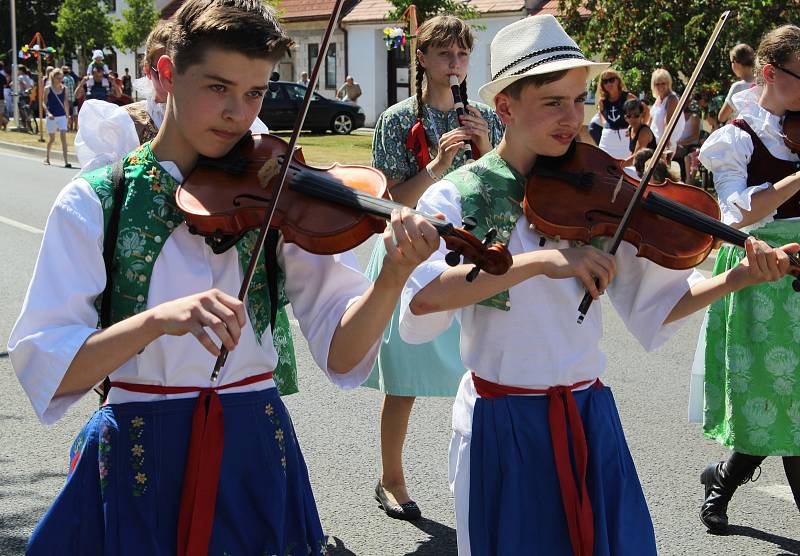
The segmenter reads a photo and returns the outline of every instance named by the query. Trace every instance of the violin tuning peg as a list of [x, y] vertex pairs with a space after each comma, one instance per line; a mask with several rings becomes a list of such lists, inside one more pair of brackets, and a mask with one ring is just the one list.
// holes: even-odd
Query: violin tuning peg
[[800, 278], [795, 278], [792, 282], [792, 288], [793, 288], [795, 292], [799, 292], [800, 294]]
[[470, 231], [477, 227], [477, 220], [472, 216], [465, 216], [462, 221], [462, 226], [466, 231]]
[[445, 261], [449, 266], [454, 267], [461, 263], [461, 253], [456, 251], [452, 251], [447, 253], [445, 257]]
[[493, 243], [496, 238], [498, 234], [498, 233], [497, 229], [491, 228], [487, 233], [484, 238], [483, 243], [485, 246], [489, 246], [492, 242]]
[[477, 266], [470, 270], [466, 277], [467, 282], [473, 282], [477, 276], [480, 270]]

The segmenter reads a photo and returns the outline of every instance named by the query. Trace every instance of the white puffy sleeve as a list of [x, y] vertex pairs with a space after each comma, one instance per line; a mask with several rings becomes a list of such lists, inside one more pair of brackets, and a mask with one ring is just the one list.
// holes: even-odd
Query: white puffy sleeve
[[[406, 343], [419, 344], [431, 341], [449, 328], [458, 310], [437, 312], [424, 315], [414, 315], [410, 309], [410, 304], [415, 295], [450, 266], [444, 261], [448, 251], [442, 239], [438, 250], [434, 252], [428, 260], [417, 267], [407, 282], [401, 297], [399, 327], [400, 336]], [[455, 185], [446, 180], [442, 180], [428, 189], [418, 202], [417, 209], [421, 212], [432, 215], [439, 213], [449, 222], [457, 224], [462, 222], [461, 197]]]
[[314, 255], [291, 243], [283, 243], [280, 250], [279, 261], [286, 274], [286, 293], [303, 334], [307, 341], [312, 355], [317, 364], [333, 383], [343, 388], [355, 388], [367, 379], [377, 356], [380, 343], [379, 337], [369, 353], [350, 371], [343, 374], [332, 371], [328, 366], [328, 356], [333, 336], [346, 309], [371, 287], [371, 282], [359, 271], [339, 261], [339, 257]]
[[99, 200], [86, 181], [79, 178], [70, 183], [59, 195], [48, 218], [41, 247], [21, 313], [10, 335], [8, 349], [13, 368], [39, 419], [46, 424], [55, 423], [84, 393], [53, 397], [73, 359], [88, 337], [97, 330], [98, 315], [94, 305], [95, 298], [105, 289], [105, 272], [102, 254], [103, 228], [103, 215]]
[[[750, 211], [753, 195], [771, 186], [769, 182], [752, 187], [747, 186], [747, 166], [750, 161], [754, 149], [751, 137], [748, 133], [735, 126], [729, 124], [713, 132], [704, 143], [699, 154], [700, 161], [712, 173], [721, 211], [721, 218], [724, 223], [731, 225], [743, 221], [742, 210]], [[763, 224], [771, 222], [777, 211], [773, 212], [762, 220]]]
[[642, 257], [636, 257], [636, 248], [624, 241], [618, 249], [616, 256], [616, 276], [608, 287], [608, 294], [613, 305], [628, 329], [646, 350], [653, 350], [663, 344], [682, 326], [686, 319], [681, 319], [666, 325], [662, 324], [668, 315], [693, 284], [703, 280], [703, 276], [697, 270], [673, 270], [662, 267]]
[[81, 165], [81, 172], [87, 172], [106, 165], [114, 163], [139, 146], [139, 141], [134, 124], [127, 111], [115, 104], [98, 100], [88, 100], [82, 105], [79, 115], [79, 128], [75, 141], [76, 153]]

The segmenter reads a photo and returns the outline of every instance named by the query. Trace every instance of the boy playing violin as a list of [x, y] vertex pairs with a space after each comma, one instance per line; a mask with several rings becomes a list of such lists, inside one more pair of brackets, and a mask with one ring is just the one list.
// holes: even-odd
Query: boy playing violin
[[[375, 283], [329, 256], [314, 256], [294, 245], [279, 243], [280, 296], [272, 300], [257, 273], [245, 305], [236, 299], [253, 236], [247, 234], [236, 248], [216, 255], [200, 237], [191, 234], [176, 207], [173, 193], [201, 156], [216, 158], [226, 154], [246, 132], [259, 110], [271, 71], [293, 43], [278, 24], [274, 12], [257, 0], [189, 0], [176, 14], [166, 53], [156, 64], [161, 85], [169, 93], [164, 121], [155, 139], [124, 157], [121, 182], [127, 194], [120, 202], [111, 166], [72, 180], [55, 202], [23, 309], [9, 340], [12, 364], [41, 421], [50, 423], [110, 374], [107, 402], [90, 419], [72, 445], [67, 483], [30, 538], [28, 554], [325, 554], [326, 546], [302, 455], [271, 375], [278, 358], [271, 338], [270, 304], [289, 299], [317, 364], [341, 387], [355, 387], [370, 374], [379, 341], [410, 271], [433, 252], [438, 241], [434, 227], [407, 212], [393, 214], [383, 271]], [[119, 227], [110, 266], [103, 264], [107, 218], [117, 208]], [[221, 342], [231, 352], [216, 384], [209, 379]]]
[[469, 286], [464, 279], [471, 266], [448, 267], [441, 250], [414, 271], [402, 298], [401, 335], [408, 342], [425, 342], [448, 328], [454, 316], [461, 321], [461, 354], [467, 370], [455, 401], [450, 457], [450, 479], [455, 498], [459, 554], [524, 554], [656, 554], [653, 527], [610, 389], [600, 382], [606, 362], [598, 346], [603, 332], [599, 304], [591, 309], [582, 325], [576, 324], [577, 306], [585, 288], [597, 299], [605, 290], [628, 328], [647, 349], [654, 349], [675, 333], [683, 318], [726, 294], [752, 284], [781, 278], [788, 269], [788, 253], [800, 249], [796, 244], [773, 250], [761, 242], [748, 240], [746, 261], [724, 274], [704, 281], [698, 272], [665, 269], [637, 256], [634, 246], [623, 242], [615, 257], [591, 246], [576, 246], [542, 237], [525, 221], [521, 206], [528, 176], [539, 156], [557, 157], [565, 154], [582, 126], [587, 81], [608, 66], [587, 60], [552, 15], [527, 17], [501, 30], [491, 43], [492, 81], [480, 89], [481, 98], [495, 109], [507, 128], [499, 146], [476, 162], [450, 174], [427, 190], [417, 206], [422, 211], [441, 214], [455, 223], [469, 215], [477, 221], [476, 236], [493, 227], [514, 256], [514, 264], [504, 276], [479, 275]]

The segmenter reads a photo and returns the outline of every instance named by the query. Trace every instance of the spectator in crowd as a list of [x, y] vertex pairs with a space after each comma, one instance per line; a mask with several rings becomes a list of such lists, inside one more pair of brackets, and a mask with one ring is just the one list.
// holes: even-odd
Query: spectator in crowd
[[108, 101], [118, 105], [123, 106], [131, 103], [134, 100], [129, 96], [123, 94], [123, 82], [119, 77], [118, 73], [112, 70], [108, 75], [108, 79], [111, 86], [111, 93], [107, 99]]
[[755, 52], [748, 44], [740, 43], [730, 50], [730, 59], [732, 70], [739, 79], [731, 85], [722, 107], [719, 112], [718, 118], [719, 126], [736, 117], [736, 111], [731, 100], [734, 94], [747, 89], [753, 86], [755, 77], [754, 71], [755, 61]]
[[297, 83], [307, 87], [309, 83], [310, 82], [308, 73], [304, 71], [305, 72], [301, 72], [300, 78], [297, 82]]
[[132, 78], [129, 72], [129, 68], [124, 68], [124, 74], [122, 78], [122, 87], [123, 95], [127, 96], [132, 97], [133, 92], [132, 83]]
[[104, 55], [102, 51], [98, 49], [93, 51], [92, 57], [93, 59], [92, 63], [87, 67], [86, 75], [89, 76], [91, 75], [94, 67], [96, 65], [102, 66], [103, 74], [105, 76], [109, 75], [109, 70], [108, 66], [104, 62]]
[[699, 107], [694, 104], [687, 104], [684, 109], [684, 115], [685, 125], [683, 133], [679, 139], [677, 147], [673, 159], [680, 166], [681, 181], [687, 184], [687, 179], [688, 173], [685, 158], [689, 152], [700, 145], [701, 120], [699, 114]]
[[626, 147], [632, 154], [624, 161], [625, 167], [634, 161], [636, 153], [643, 149], [649, 149], [654, 150], [656, 146], [655, 136], [649, 126], [644, 123], [645, 109], [645, 103], [637, 98], [626, 100], [622, 107], [624, 115], [624, 119], [628, 124], [625, 136], [628, 142]]
[[[671, 75], [666, 69], [660, 68], [653, 72], [651, 78], [651, 88], [655, 101], [651, 109], [651, 115], [650, 126], [658, 142], [666, 130], [667, 125], [677, 107], [679, 98], [672, 88], [673, 81]], [[682, 135], [685, 125], [684, 118], [680, 117], [670, 137], [666, 151], [670, 152], [669, 156], [674, 153], [677, 147], [678, 140]]]
[[13, 108], [12, 81], [12, 74], [11, 70], [6, 71], [3, 67], [3, 62], [0, 62], [0, 69], [5, 77], [6, 81], [3, 93], [6, 117], [8, 118], [12, 117], [14, 112]]
[[345, 102], [356, 104], [358, 98], [361, 96], [362, 92], [359, 84], [354, 82], [354, 78], [351, 76], [347, 76], [345, 83], [341, 86], [337, 92], [337, 98]]
[[[600, 115], [600, 123], [603, 127], [601, 138], [598, 144], [600, 148], [615, 158], [624, 160], [630, 157], [631, 153], [628, 147], [629, 142], [625, 132], [628, 127], [624, 117], [624, 110], [623, 106], [627, 100], [637, 99], [635, 95], [627, 91], [622, 77], [618, 71], [609, 68], [599, 76], [597, 84], [597, 108]], [[648, 113], [644, 112], [644, 120], [646, 121]]]
[[[646, 148], [638, 151], [633, 157], [633, 165], [640, 179], [645, 173], [647, 163], [651, 160], [654, 153], [653, 149]], [[668, 174], [667, 166], [662, 158], [657, 164], [651, 177], [650, 183], [658, 184], [664, 182]]]
[[98, 100], [110, 101], [109, 97], [117, 97], [121, 96], [121, 88], [116, 81], [111, 81], [104, 76], [104, 66], [100, 64], [94, 64], [91, 68], [91, 76], [85, 76], [81, 81], [76, 91], [76, 100], [80, 102], [91, 99]]
[[66, 135], [67, 129], [67, 115], [69, 111], [69, 102], [66, 89], [63, 84], [63, 72], [59, 69], [53, 69], [48, 80], [49, 84], [45, 87], [43, 95], [46, 112], [46, 124], [49, 140], [47, 144], [45, 164], [50, 165], [50, 152], [55, 139], [56, 130], [60, 136], [65, 169], [72, 167], [68, 160]]
[[67, 119], [67, 127], [68, 131], [74, 130], [76, 126], [77, 114], [75, 103], [75, 93], [77, 82], [76, 78], [69, 65], [64, 65], [61, 69], [63, 76], [63, 83], [67, 93], [68, 106]]
[[0, 62], [0, 130], [6, 131], [8, 120], [8, 115], [6, 109], [5, 97], [7, 88], [8, 80], [7, 76], [4, 70], [4, 66], [3, 62]]

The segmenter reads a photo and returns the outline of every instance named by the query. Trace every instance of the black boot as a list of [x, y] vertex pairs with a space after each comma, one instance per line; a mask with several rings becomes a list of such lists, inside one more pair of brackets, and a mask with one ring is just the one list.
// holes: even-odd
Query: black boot
[[726, 532], [728, 525], [727, 508], [732, 496], [738, 487], [753, 479], [754, 473], [759, 467], [765, 456], [753, 456], [736, 452], [733, 452], [727, 461], [710, 464], [701, 474], [701, 482], [705, 487], [705, 496], [700, 515], [701, 520], [712, 532]]

